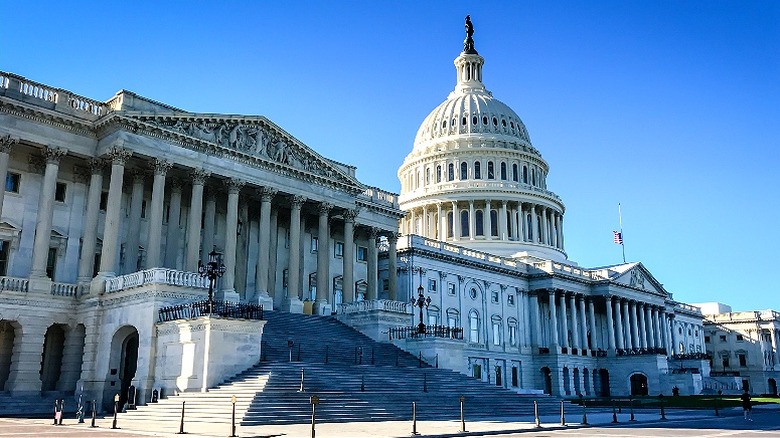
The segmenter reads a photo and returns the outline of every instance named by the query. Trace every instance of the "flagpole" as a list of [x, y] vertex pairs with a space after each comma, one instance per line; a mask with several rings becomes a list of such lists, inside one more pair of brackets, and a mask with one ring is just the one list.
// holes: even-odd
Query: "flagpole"
[[619, 221], [620, 228], [621, 242], [622, 251], [623, 259], [623, 263], [626, 263], [625, 250], [624, 242], [624, 238], [622, 224], [622, 218], [621, 205], [622, 204], [618, 203]]

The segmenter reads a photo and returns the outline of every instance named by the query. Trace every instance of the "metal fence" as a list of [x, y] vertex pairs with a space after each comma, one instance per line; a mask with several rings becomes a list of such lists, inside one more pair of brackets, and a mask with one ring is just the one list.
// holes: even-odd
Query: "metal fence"
[[257, 320], [263, 320], [263, 306], [255, 304], [246, 304], [222, 301], [218, 301], [210, 302], [206, 300], [196, 302], [166, 307], [159, 309], [158, 314], [158, 318], [159, 322], [165, 322], [182, 319], [194, 319], [199, 317], [208, 315], [229, 318]]
[[463, 328], [433, 325], [425, 326], [425, 333], [420, 333], [417, 326], [391, 328], [388, 330], [390, 340], [397, 339], [432, 337], [451, 339], [462, 340], [463, 338]]

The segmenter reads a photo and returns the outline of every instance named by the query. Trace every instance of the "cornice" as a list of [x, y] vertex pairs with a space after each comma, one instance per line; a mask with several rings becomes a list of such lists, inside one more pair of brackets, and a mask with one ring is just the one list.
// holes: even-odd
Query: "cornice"
[[520, 272], [510, 269], [484, 263], [474, 260], [439, 253], [415, 247], [402, 249], [397, 252], [397, 257], [408, 256], [422, 256], [441, 261], [457, 265], [472, 267], [485, 271], [504, 274], [525, 280], [529, 279], [530, 275], [526, 273]]
[[95, 131], [93, 122], [87, 121], [55, 111], [48, 110], [39, 106], [29, 105], [17, 100], [0, 97], [0, 112], [8, 114], [17, 117], [26, 119], [34, 122], [51, 126], [55, 128], [67, 131], [97, 139], [97, 135]]

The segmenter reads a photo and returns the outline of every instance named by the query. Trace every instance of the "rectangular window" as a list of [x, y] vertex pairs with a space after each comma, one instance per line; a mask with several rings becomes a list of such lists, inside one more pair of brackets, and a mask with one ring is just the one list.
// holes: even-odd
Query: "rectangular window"
[[726, 335], [721, 335], [719, 336], [720, 342], [726, 342], [727, 339]]
[[311, 252], [314, 253], [318, 251], [318, 237], [312, 236], [311, 239]]
[[67, 184], [63, 183], [57, 182], [55, 188], [55, 201], [60, 202], [65, 202], [66, 198]]
[[473, 367], [473, 377], [477, 379], [481, 380], [482, 376], [481, 375], [481, 365], [477, 364], [474, 364]]
[[510, 346], [516, 346], [517, 342], [517, 327], [513, 325], [509, 325], [509, 340]]
[[343, 242], [337, 242], [339, 241], [335, 242], [334, 251], [334, 256], [338, 258], [343, 258], [344, 244]]
[[747, 366], [746, 355], [744, 354], [739, 354], [738, 356], [739, 362], [739, 366], [741, 367], [745, 367]]
[[705, 336], [705, 343], [709, 343], [710, 341], [710, 336]]
[[358, 246], [357, 249], [357, 261], [362, 262], [367, 262], [367, 260], [368, 256], [367, 251], [368, 248], [363, 246]]
[[736, 340], [739, 341], [744, 341], [743, 335], [739, 334], [736, 335]]
[[454, 296], [456, 293], [455, 283], [449, 282], [448, 285], [448, 294]]
[[501, 334], [501, 330], [500, 323], [498, 322], [493, 322], [492, 326], [493, 332], [493, 345], [497, 346], [500, 345], [501, 341], [500, 334]]
[[491, 296], [491, 302], [494, 303], [498, 303], [499, 299], [499, 295], [497, 291], [492, 291]]
[[479, 341], [479, 322], [477, 318], [471, 317], [469, 323], [470, 321], [470, 330], [469, 341], [474, 343], [478, 343]]
[[387, 279], [383, 279], [382, 282], [382, 287], [383, 291], [388, 291], [389, 289], [389, 280]]
[[428, 314], [428, 325], [430, 325], [434, 326], [438, 325], [438, 317], [439, 319], [438, 313], [432, 313], [434, 312]]
[[8, 262], [10, 241], [0, 240], [0, 276], [7, 276]]
[[5, 188], [6, 191], [14, 193], [19, 193], [20, 185], [21, 175], [17, 173], [8, 172], [7, 174]]
[[429, 279], [429, 281], [428, 288], [430, 292], [437, 292], [437, 281], [434, 279]]
[[448, 326], [453, 328], [458, 327], [458, 320], [456, 316], [452, 315], [448, 315]]
[[49, 248], [47, 259], [46, 274], [50, 279], [54, 280], [55, 274], [57, 255], [57, 248]]
[[512, 382], [512, 386], [514, 387], [518, 387], [519, 385], [519, 378], [518, 367], [513, 365], [512, 370], [512, 378], [511, 376]]
[[514, 295], [510, 294], [507, 297], [507, 304], [510, 306], [514, 306], [515, 302], [514, 299]]
[[107, 207], [108, 197], [108, 192], [104, 190], [101, 194], [99, 207], [100, 211], [106, 211]]

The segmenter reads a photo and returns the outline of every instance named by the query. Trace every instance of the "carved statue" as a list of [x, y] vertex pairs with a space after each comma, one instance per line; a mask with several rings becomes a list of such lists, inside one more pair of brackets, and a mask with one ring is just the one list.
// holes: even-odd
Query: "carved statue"
[[463, 52], [467, 54], [478, 54], [474, 47], [474, 42], [473, 37], [474, 31], [472, 23], [469, 15], [467, 15], [465, 21], [465, 28], [467, 37], [464, 43], [464, 48]]

